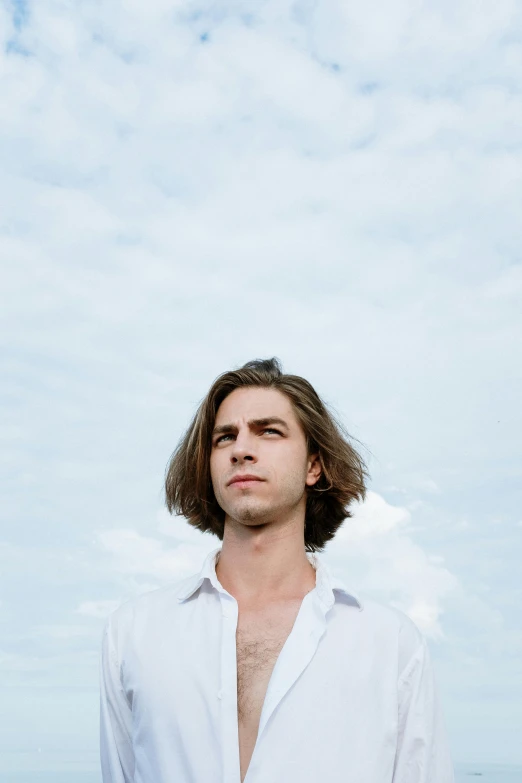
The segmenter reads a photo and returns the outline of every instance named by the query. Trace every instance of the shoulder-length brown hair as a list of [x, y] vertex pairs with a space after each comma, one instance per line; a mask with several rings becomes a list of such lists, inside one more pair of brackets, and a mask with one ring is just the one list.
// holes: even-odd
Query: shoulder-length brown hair
[[211, 482], [210, 463], [212, 436], [216, 415], [221, 402], [234, 390], [241, 387], [257, 387], [275, 389], [285, 394], [290, 400], [306, 435], [309, 456], [318, 453], [322, 469], [320, 478], [312, 487], [306, 487], [307, 499], [305, 518], [305, 549], [310, 552], [321, 550], [333, 537], [344, 520], [352, 515], [348, 508], [353, 501], [365, 499], [365, 481], [368, 477], [366, 464], [350, 442], [351, 438], [320, 398], [310, 383], [302, 377], [283, 373], [280, 361], [276, 357], [265, 360], [252, 360], [238, 369], [223, 373], [215, 381], [200, 405], [187, 431], [180, 441], [167, 466], [165, 478], [165, 501], [169, 512], [183, 515], [191, 525], [203, 532], [210, 532], [223, 541], [225, 513], [217, 503]]

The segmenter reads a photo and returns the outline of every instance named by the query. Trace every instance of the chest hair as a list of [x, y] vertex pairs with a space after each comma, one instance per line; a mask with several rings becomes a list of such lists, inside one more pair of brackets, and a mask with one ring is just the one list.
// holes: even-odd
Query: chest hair
[[239, 719], [246, 719], [253, 716], [259, 718], [269, 681], [277, 659], [292, 629], [296, 613], [295, 608], [290, 615], [275, 621], [257, 619], [257, 621], [240, 623], [236, 635], [237, 669], [238, 713]]

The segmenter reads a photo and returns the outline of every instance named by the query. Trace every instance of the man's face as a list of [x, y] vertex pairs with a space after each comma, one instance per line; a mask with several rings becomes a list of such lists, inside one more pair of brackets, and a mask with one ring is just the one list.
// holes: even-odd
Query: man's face
[[[314, 456], [308, 456], [304, 432], [286, 395], [274, 389], [247, 387], [234, 390], [224, 399], [217, 412], [212, 439], [210, 466], [213, 488], [217, 501], [228, 517], [244, 524], [263, 524], [288, 518], [300, 509], [304, 512], [306, 505], [305, 485], [314, 485], [320, 474], [320, 463]], [[229, 483], [235, 478], [246, 473], [261, 479], [247, 483]]]

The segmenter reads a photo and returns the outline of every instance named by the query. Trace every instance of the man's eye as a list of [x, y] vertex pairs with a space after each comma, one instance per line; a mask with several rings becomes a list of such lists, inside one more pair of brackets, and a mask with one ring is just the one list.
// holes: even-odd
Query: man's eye
[[[264, 428], [261, 433], [269, 432], [273, 432], [277, 434], [281, 435], [280, 431], [274, 428]], [[217, 438], [216, 443], [216, 445], [222, 441], [224, 439], [233, 437], [233, 435], [231, 434], [226, 434]]]

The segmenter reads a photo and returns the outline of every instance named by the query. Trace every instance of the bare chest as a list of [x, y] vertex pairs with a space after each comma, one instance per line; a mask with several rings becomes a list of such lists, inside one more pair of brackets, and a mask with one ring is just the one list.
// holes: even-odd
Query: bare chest
[[245, 720], [250, 716], [260, 713], [270, 678], [277, 659], [291, 631], [295, 618], [285, 620], [271, 621], [259, 619], [259, 621], [239, 620], [236, 636], [237, 666], [238, 716], [239, 721]]
[[270, 679], [277, 659], [293, 627], [301, 604], [300, 600], [281, 609], [261, 612], [239, 612], [236, 636], [237, 666], [237, 699], [241, 781], [244, 780], [256, 741], [262, 709]]

